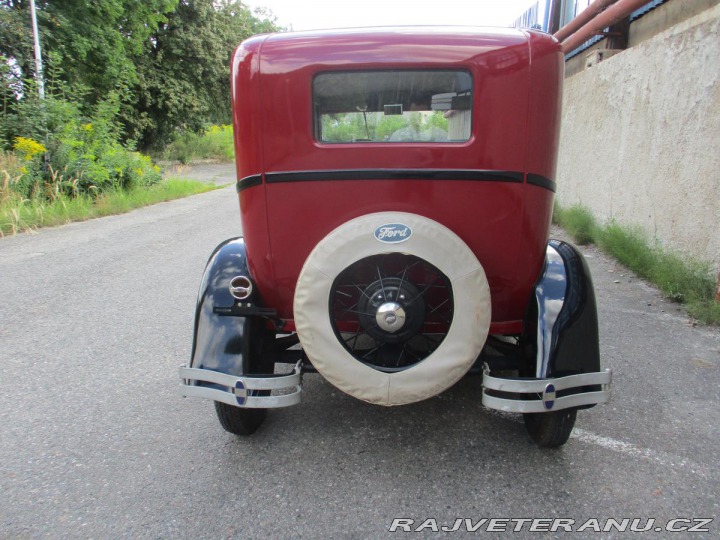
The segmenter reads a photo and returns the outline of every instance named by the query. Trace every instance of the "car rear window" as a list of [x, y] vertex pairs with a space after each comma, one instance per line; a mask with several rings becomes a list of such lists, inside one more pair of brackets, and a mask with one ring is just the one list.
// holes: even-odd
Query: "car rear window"
[[472, 78], [469, 72], [462, 70], [404, 70], [384, 71], [328, 72], [317, 74], [313, 81], [313, 102], [315, 138], [321, 143], [361, 143], [365, 142], [382, 143], [462, 142], [470, 139], [472, 111]]

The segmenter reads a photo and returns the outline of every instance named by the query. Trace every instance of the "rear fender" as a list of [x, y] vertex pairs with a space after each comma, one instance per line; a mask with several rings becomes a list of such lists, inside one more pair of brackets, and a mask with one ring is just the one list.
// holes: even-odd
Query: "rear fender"
[[[229, 284], [232, 278], [241, 275], [251, 277], [248, 269], [245, 244], [243, 238], [234, 238], [221, 243], [214, 251], [208, 260], [202, 280], [196, 307], [193, 345], [190, 367], [211, 370], [233, 375], [241, 375], [261, 371], [261, 366], [248, 366], [251, 355], [249, 348], [251, 340], [247, 338], [251, 334], [261, 340], [264, 333], [264, 321], [256, 317], [228, 316], [216, 314], [216, 308], [232, 309], [237, 301], [230, 295]], [[257, 293], [253, 292], [248, 301], [252, 302]]]
[[[245, 245], [242, 238], [234, 238], [224, 242], [217, 247], [208, 261], [201, 284], [196, 310], [193, 345], [190, 366], [180, 366], [181, 394], [187, 397], [204, 398], [242, 408], [268, 408], [285, 407], [299, 403], [301, 390], [301, 367], [299, 361], [291, 373], [282, 375], [275, 375], [272, 356], [266, 353], [275, 334], [267, 328], [265, 318], [273, 315], [276, 311], [256, 306], [257, 294], [255, 290], [245, 299], [238, 301], [230, 294], [230, 283], [234, 277], [243, 276], [253, 281], [248, 270]], [[281, 391], [279, 395], [271, 395], [274, 390]]]
[[597, 311], [593, 283], [585, 260], [576, 248], [564, 242], [552, 240], [547, 245], [545, 265], [530, 300], [521, 341], [525, 355], [526, 364], [519, 377], [494, 376], [487, 370], [483, 377], [483, 404], [491, 408], [510, 412], [541, 413], [573, 408], [586, 408], [609, 401], [610, 395], [611, 373], [600, 369]]
[[534, 359], [534, 377], [543, 379], [573, 374], [600, 372], [600, 361], [597, 310], [593, 284], [585, 259], [573, 245], [553, 239], [547, 245], [545, 268], [536, 285], [529, 307], [525, 325], [524, 339], [530, 358]]

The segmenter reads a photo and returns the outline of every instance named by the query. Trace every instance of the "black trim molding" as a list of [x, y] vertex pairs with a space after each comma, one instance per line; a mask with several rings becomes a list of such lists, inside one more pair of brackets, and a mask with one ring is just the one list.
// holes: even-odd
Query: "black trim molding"
[[[302, 182], [309, 181], [376, 180], [450, 180], [523, 183], [524, 174], [516, 171], [496, 170], [426, 169], [350, 169], [348, 170], [328, 170], [277, 172], [265, 174], [265, 182], [270, 183]], [[555, 182], [541, 175], [529, 173], [526, 177], [527, 184], [537, 186], [555, 192], [556, 188]], [[263, 175], [258, 174], [243, 178], [237, 182], [236, 188], [238, 193], [246, 189], [262, 184]]]
[[436, 169], [352, 169], [350, 170], [324, 170], [268, 173], [265, 175], [267, 183], [297, 182], [306, 181], [371, 180], [455, 180], [508, 182], [523, 183], [523, 173], [514, 171], [482, 170]]
[[557, 191], [556, 190], [556, 183], [553, 181], [543, 176], [535, 174], [527, 173], [527, 183], [533, 185], [547, 189], [553, 192]]
[[254, 175], [246, 177], [238, 181], [237, 180], [236, 189], [238, 193], [248, 188], [263, 184], [262, 183], [262, 175], [258, 174], [259, 175]]

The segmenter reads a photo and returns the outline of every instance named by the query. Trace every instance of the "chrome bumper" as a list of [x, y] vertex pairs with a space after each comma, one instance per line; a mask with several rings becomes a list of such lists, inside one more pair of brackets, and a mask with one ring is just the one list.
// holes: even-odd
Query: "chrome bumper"
[[[511, 379], [491, 376], [486, 372], [483, 377], [483, 391], [482, 404], [490, 408], [508, 412], [525, 413], [540, 413], [608, 402], [610, 397], [611, 370], [601, 372], [573, 375], [564, 377], [548, 379]], [[533, 394], [537, 396], [526, 400], [487, 394], [488, 389], [500, 394]], [[601, 390], [589, 392], [580, 392], [581, 387], [601, 385]], [[577, 389], [579, 393], [575, 393], [561, 397], [556, 396], [558, 391]]]
[[[275, 408], [291, 406], [300, 402], [302, 387], [300, 363], [294, 367], [292, 373], [285, 375], [271, 375], [257, 376], [245, 375], [240, 377], [214, 371], [181, 366], [179, 370], [181, 381], [181, 394], [186, 397], [194, 397], [205, 398], [243, 408]], [[271, 391], [276, 390], [287, 392], [280, 395], [255, 395], [260, 391]], [[197, 386], [198, 382], [210, 383], [222, 386], [225, 389]]]

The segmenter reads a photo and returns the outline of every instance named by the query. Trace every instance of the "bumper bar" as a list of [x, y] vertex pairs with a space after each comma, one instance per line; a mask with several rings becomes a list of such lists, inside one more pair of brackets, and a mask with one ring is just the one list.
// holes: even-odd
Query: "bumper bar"
[[[548, 379], [516, 379], [496, 377], [491, 376], [486, 372], [483, 377], [483, 391], [482, 404], [490, 408], [508, 412], [525, 413], [540, 413], [608, 402], [610, 397], [611, 370], [600, 372], [588, 373]], [[601, 390], [583, 392], [581, 388], [588, 386], [600, 386]], [[532, 399], [518, 399], [517, 394], [534, 394]], [[557, 397], [557, 393], [564, 390], [577, 391], [568, 395]], [[503, 394], [513, 394], [513, 396], [503, 396]], [[492, 391], [493, 395], [489, 395], [487, 391]]]
[[[243, 408], [275, 408], [291, 406], [300, 402], [302, 388], [300, 363], [294, 367], [292, 373], [285, 375], [267, 375], [259, 376], [245, 375], [240, 377], [214, 371], [181, 366], [179, 370], [181, 380], [181, 394], [186, 397], [194, 397], [205, 398]], [[287, 392], [280, 395], [257, 395], [261, 392], [269, 392], [273, 390], [281, 390]], [[217, 385], [224, 388], [202, 386], [197, 386], [199, 382]]]

